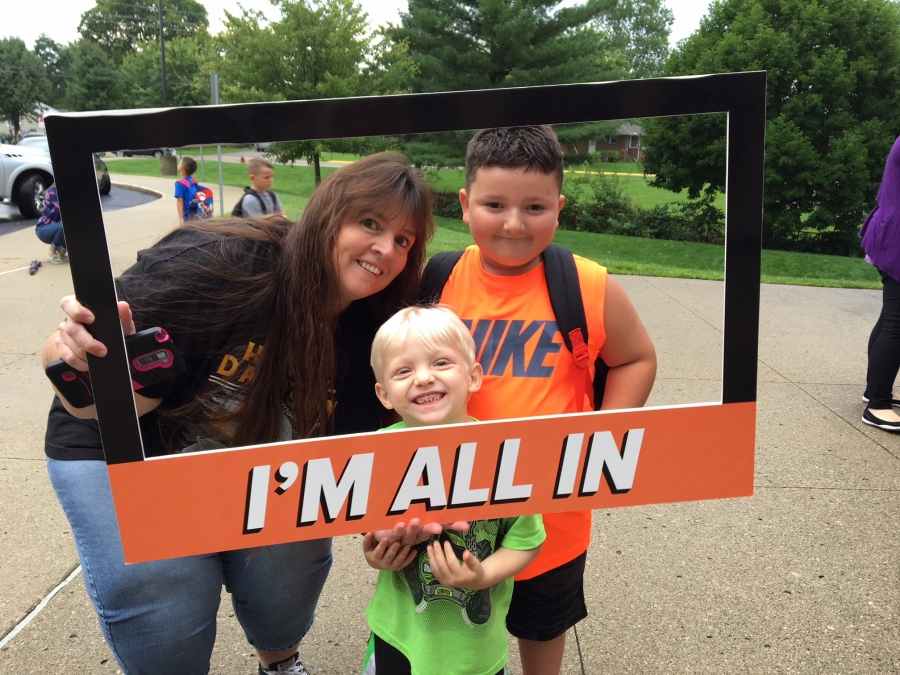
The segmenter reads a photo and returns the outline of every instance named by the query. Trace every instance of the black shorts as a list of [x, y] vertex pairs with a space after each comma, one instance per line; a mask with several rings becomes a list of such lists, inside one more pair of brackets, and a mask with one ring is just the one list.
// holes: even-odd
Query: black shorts
[[515, 582], [506, 624], [508, 632], [517, 638], [536, 641], [548, 641], [557, 638], [588, 615], [584, 597], [583, 581], [587, 552], [571, 561], [528, 580]]

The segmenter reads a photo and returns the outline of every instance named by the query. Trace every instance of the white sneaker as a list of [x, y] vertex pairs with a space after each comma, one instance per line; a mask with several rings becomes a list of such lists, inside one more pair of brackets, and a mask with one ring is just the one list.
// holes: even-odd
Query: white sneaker
[[61, 256], [57, 253], [52, 253], [54, 254], [48, 255], [48, 261], [52, 264], [63, 264], [64, 261]]
[[259, 675], [311, 675], [299, 658], [298, 654], [286, 660], [273, 665], [268, 669], [264, 668], [261, 663], [258, 670]]

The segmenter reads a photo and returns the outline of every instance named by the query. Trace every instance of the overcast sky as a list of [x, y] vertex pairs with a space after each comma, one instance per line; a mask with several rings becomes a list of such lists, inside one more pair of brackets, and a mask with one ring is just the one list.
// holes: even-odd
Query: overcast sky
[[[24, 40], [29, 48], [33, 48], [35, 39], [43, 32], [56, 42], [64, 44], [78, 39], [77, 27], [82, 13], [96, 5], [95, 0], [68, 0], [41, 5], [37, 9], [26, 2], [18, 1], [5, 3], [0, 24], [0, 38], [18, 37]], [[677, 41], [690, 35], [697, 27], [708, 6], [707, 0], [664, 0], [675, 16], [670, 41], [673, 46]], [[407, 7], [407, 0], [359, 0], [373, 25], [397, 21], [400, 8]], [[210, 20], [210, 31], [215, 33], [221, 30], [225, 9], [234, 14], [239, 14], [238, 0], [199, 0], [207, 9]], [[245, 0], [244, 5], [266, 9], [270, 7], [267, 1], [256, 5], [250, 0]], [[577, 4], [577, 0], [564, 0], [563, 5]]]

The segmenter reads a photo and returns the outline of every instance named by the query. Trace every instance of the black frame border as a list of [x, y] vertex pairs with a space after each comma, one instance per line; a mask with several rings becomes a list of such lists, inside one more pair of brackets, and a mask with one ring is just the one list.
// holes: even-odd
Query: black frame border
[[766, 107], [766, 75], [765, 71], [683, 77], [444, 93], [141, 110], [58, 114], [46, 117], [45, 123], [65, 227], [75, 294], [97, 317], [88, 330], [109, 349], [109, 358], [89, 358], [101, 434], [108, 465], [145, 460], [117, 309], [113, 274], [91, 153], [126, 147], [167, 147], [317, 139], [426, 133], [491, 127], [554, 124], [727, 112], [727, 151], [724, 338], [722, 404], [756, 401]]

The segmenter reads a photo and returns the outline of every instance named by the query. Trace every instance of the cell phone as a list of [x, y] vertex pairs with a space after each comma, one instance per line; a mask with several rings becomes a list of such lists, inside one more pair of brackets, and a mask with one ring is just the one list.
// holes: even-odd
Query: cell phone
[[[125, 341], [129, 362], [133, 391], [139, 391], [145, 387], [173, 378], [185, 371], [185, 365], [167, 331], [159, 327], [154, 327], [126, 337]], [[61, 360], [55, 360], [47, 365], [45, 372], [56, 388], [73, 407], [80, 408], [86, 407], [94, 403], [91, 379], [89, 373], [76, 370]]]

